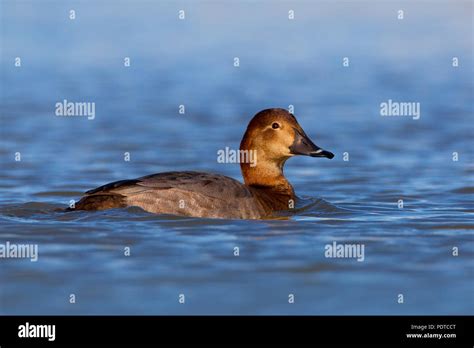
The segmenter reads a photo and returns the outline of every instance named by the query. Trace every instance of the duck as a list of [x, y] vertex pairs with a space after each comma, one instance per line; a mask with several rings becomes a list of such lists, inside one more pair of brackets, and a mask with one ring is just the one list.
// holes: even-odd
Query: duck
[[[132, 207], [138, 207], [150, 213], [203, 218], [238, 219], [267, 219], [278, 218], [282, 212], [291, 211], [297, 200], [294, 189], [283, 173], [284, 165], [289, 158], [296, 156], [306, 156], [332, 159], [334, 154], [319, 147], [308, 137], [294, 115], [285, 109], [279, 108], [261, 110], [250, 121], [240, 143], [239, 160], [244, 184], [230, 177], [214, 173], [191, 171], [169, 171], [145, 176], [135, 179], [122, 180], [109, 183], [86, 192], [82, 198], [66, 210], [71, 211], [83, 210], [90, 211]], [[254, 161], [250, 161], [244, 156], [250, 151], [255, 152]]]

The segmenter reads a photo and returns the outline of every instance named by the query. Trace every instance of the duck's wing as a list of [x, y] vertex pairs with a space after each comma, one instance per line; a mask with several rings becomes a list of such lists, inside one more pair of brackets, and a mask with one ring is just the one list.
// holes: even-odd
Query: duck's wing
[[160, 190], [166, 190], [178, 188], [185, 191], [190, 191], [202, 194], [209, 197], [225, 199], [230, 197], [239, 198], [252, 197], [251, 193], [245, 185], [234, 179], [226, 176], [212, 173], [188, 171], [186, 172], [174, 172], [160, 173], [147, 176], [138, 179], [137, 185]]
[[187, 171], [189, 172], [169, 172], [154, 174], [131, 180], [124, 180], [111, 183], [86, 192], [86, 196], [82, 200], [88, 199], [103, 200], [103, 196], [121, 197], [122, 206], [138, 206], [149, 212], [169, 214], [208, 217], [255, 218], [261, 217], [262, 213], [251, 193], [247, 187], [238, 181], [226, 176], [211, 173]]

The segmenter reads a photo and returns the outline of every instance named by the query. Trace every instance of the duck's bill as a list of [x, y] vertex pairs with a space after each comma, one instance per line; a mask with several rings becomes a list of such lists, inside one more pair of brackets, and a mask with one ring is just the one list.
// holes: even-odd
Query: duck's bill
[[334, 157], [334, 154], [319, 147], [312, 142], [306, 134], [300, 132], [299, 130], [295, 129], [295, 138], [294, 142], [290, 147], [290, 152], [294, 155], [304, 155], [314, 157], [323, 157], [331, 159]]

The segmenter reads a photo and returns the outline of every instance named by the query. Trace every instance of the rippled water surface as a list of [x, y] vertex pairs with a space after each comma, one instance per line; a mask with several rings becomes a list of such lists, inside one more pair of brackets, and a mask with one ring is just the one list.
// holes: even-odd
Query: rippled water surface
[[[473, 100], [472, 1], [404, 3], [405, 19], [397, 20], [397, 2], [256, 2], [183, 2], [187, 19], [178, 21], [178, 6], [170, 2], [129, 1], [65, 2], [1, 1], [2, 75], [0, 173], [0, 243], [38, 243], [39, 261], [0, 258], [0, 314], [474, 314], [473, 173]], [[260, 109], [290, 106], [308, 135], [337, 156], [333, 160], [295, 157], [287, 162], [285, 172], [305, 206], [288, 220], [247, 221], [202, 219], [152, 215], [134, 207], [107, 211], [63, 213], [59, 211], [87, 190], [108, 182], [169, 170], [193, 170], [218, 172], [241, 180], [238, 164], [217, 164], [215, 152], [226, 147], [236, 148], [250, 118]], [[54, 104], [63, 100], [96, 102], [96, 119], [56, 117]], [[389, 100], [421, 103], [421, 118], [380, 116], [380, 103]], [[325, 258], [325, 245], [335, 243], [364, 244], [365, 260]], [[76, 20], [68, 19], [70, 7], [76, 9]], [[288, 20], [288, 9], [295, 9], [295, 21]], [[123, 57], [131, 57], [131, 67], [123, 67]], [[350, 67], [342, 67], [342, 57], [350, 57]], [[185, 104], [186, 114], [179, 114], [178, 105]], [[14, 67], [15, 57], [21, 57], [21, 67]], [[234, 57], [240, 57], [240, 67], [233, 67]], [[69, 303], [70, 294], [76, 294], [76, 304]], [[452, 67], [453, 56], [458, 58], [459, 67]], [[178, 303], [180, 293], [185, 295], [185, 304]], [[288, 303], [289, 294], [295, 294], [295, 303]], [[130, 153], [131, 161], [124, 161], [124, 152]], [[128, 246], [131, 256], [123, 255]], [[401, 293], [405, 302], [397, 303]]]

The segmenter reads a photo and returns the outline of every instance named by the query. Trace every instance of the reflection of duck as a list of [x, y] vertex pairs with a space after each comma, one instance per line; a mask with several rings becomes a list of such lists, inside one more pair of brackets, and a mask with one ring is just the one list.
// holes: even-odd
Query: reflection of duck
[[249, 124], [240, 145], [240, 150], [256, 150], [256, 163], [240, 163], [245, 185], [231, 178], [218, 174], [194, 172], [169, 172], [154, 174], [136, 179], [113, 182], [87, 192], [72, 210], [98, 210], [136, 206], [153, 213], [215, 218], [259, 219], [272, 217], [276, 211], [287, 210], [292, 207], [296, 198], [293, 188], [284, 176], [283, 167], [287, 159], [295, 155], [334, 158], [333, 154], [318, 147], [308, 138], [294, 116], [283, 109], [267, 109], [256, 114]]

